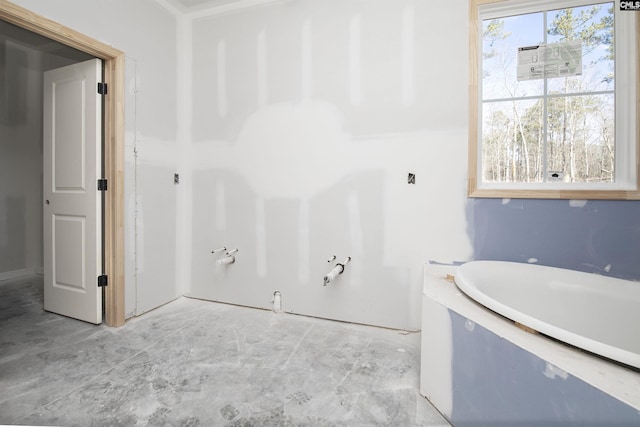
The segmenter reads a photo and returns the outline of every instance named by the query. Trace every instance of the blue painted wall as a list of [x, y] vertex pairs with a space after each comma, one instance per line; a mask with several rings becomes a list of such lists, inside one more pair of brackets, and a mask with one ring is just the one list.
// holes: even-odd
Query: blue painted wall
[[469, 324], [466, 319], [453, 311], [449, 311], [451, 317], [453, 350], [452, 377], [453, 406], [450, 421], [457, 427], [498, 427], [579, 426], [588, 427], [605, 426], [628, 427], [640, 425], [640, 412], [586, 383], [569, 375], [565, 377], [551, 375], [547, 369], [546, 362], [477, 324]]
[[640, 280], [640, 201], [588, 201], [584, 206], [572, 207], [569, 200], [506, 199], [468, 199], [467, 213], [469, 225], [469, 231], [474, 247], [474, 259], [479, 260], [498, 260], [522, 262], [535, 258], [539, 264], [590, 272], [631, 280]]

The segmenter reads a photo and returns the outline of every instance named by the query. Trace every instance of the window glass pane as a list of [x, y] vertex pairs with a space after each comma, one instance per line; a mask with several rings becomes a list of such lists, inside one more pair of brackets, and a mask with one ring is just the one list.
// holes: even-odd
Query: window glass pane
[[548, 142], [547, 148], [548, 170], [563, 173], [563, 182], [614, 182], [614, 155], [615, 151], [614, 124], [614, 95], [592, 95], [590, 96], [581, 96], [550, 98], [548, 102], [547, 134]]
[[613, 38], [613, 3], [603, 4], [550, 11], [547, 15], [547, 37], [548, 43], [561, 43], [574, 40], [582, 40], [582, 75], [573, 77], [552, 78], [548, 80], [549, 93], [571, 93], [591, 91], [605, 91], [614, 89], [614, 68], [613, 55], [614, 51]]
[[517, 52], [519, 47], [538, 45], [544, 41], [544, 29], [543, 12], [483, 21], [482, 60], [482, 99], [495, 99], [541, 95], [543, 91], [543, 80], [517, 81]]
[[[626, 84], [637, 77], [637, 57], [619, 52], [630, 52], [638, 42], [632, 20], [622, 14], [621, 19], [613, 22], [618, 12], [617, 2], [606, 0], [563, 2], [526, 2], [519, 0], [497, 0], [479, 4], [481, 24], [477, 35], [471, 35], [481, 52], [473, 51], [473, 57], [479, 57], [478, 100], [472, 92], [471, 98], [480, 115], [477, 129], [470, 129], [471, 144], [478, 144], [479, 163], [470, 166], [480, 182], [488, 185], [470, 186], [470, 194], [490, 195], [503, 189], [532, 190], [538, 198], [546, 195], [536, 190], [569, 190], [567, 195], [586, 190], [635, 189], [635, 149], [640, 149], [631, 136], [636, 134], [636, 118], [631, 112], [636, 103], [635, 90], [626, 90]], [[557, 185], [558, 181], [577, 185]], [[565, 192], [553, 193], [563, 198]]]
[[483, 103], [482, 168], [484, 182], [542, 182], [543, 178], [543, 122], [543, 99], [506, 102]]

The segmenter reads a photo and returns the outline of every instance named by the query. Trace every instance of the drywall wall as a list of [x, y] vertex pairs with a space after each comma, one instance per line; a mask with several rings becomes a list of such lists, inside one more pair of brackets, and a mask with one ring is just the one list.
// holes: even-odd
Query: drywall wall
[[452, 339], [452, 361], [453, 407], [448, 419], [455, 426], [476, 426], [480, 425], [503, 426], [515, 426], [565, 425], [570, 426], [601, 425], [634, 426], [640, 422], [640, 414], [637, 409], [616, 399], [593, 386], [558, 368], [541, 358], [521, 348], [500, 336], [450, 310]]
[[42, 242], [42, 102], [41, 54], [35, 50], [6, 38], [0, 35], [0, 136], [0, 275], [18, 274], [43, 267]]
[[42, 110], [43, 72], [90, 58], [80, 52], [57, 44], [0, 20], [0, 129], [0, 278], [8, 278], [42, 271], [43, 267], [42, 179]]
[[[274, 290], [281, 292], [284, 311], [398, 328], [419, 329], [423, 262], [429, 259], [464, 260], [471, 256], [471, 242], [466, 232], [467, 60], [467, 2], [436, 1], [295, 0], [271, 2], [240, 9], [221, 8], [191, 16], [192, 95], [189, 158], [190, 180], [187, 223], [191, 224], [188, 251], [191, 296], [269, 309]], [[325, 288], [323, 278], [334, 265], [326, 261], [335, 254], [340, 262], [351, 256], [345, 272]], [[235, 264], [220, 266], [211, 251], [223, 246], [239, 248]], [[415, 173], [415, 184], [408, 184], [408, 173]]]
[[126, 179], [125, 186], [126, 229], [125, 280], [126, 305], [125, 310], [127, 316], [143, 313], [179, 296], [181, 292], [176, 282], [176, 267], [177, 189], [172, 180], [176, 171], [179, 147], [177, 127], [178, 112], [177, 101], [177, 34], [178, 20], [174, 14], [153, 0], [111, 1], [107, 4], [99, 0], [67, 0], [63, 2], [45, 2], [34, 0], [14, 0], [19, 5], [123, 51], [127, 57], [126, 65], [125, 144]]
[[574, 201], [511, 199], [477, 199], [470, 201], [469, 213], [474, 247], [474, 258], [479, 259], [492, 259], [521, 262], [531, 262], [612, 276], [632, 280], [640, 281], [640, 201]]

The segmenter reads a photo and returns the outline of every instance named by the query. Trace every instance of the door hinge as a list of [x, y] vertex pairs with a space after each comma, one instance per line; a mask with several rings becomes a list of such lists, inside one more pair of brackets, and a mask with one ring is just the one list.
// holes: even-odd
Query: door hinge
[[108, 87], [107, 83], [98, 82], [97, 85], [97, 92], [102, 95], [107, 95], [108, 91]]
[[107, 191], [108, 188], [107, 179], [98, 179], [98, 191]]
[[98, 287], [104, 287], [108, 286], [108, 276], [106, 275], [99, 275], [97, 279], [98, 283]]

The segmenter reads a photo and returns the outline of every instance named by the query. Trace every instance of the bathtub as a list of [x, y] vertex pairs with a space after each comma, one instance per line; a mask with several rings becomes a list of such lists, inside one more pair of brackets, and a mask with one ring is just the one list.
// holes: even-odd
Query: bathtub
[[[454, 425], [459, 427], [560, 425], [567, 426], [640, 426], [640, 372], [637, 355], [627, 349], [638, 341], [638, 332], [632, 329], [639, 322], [632, 309], [631, 318], [618, 317], [623, 309], [611, 301], [611, 287], [627, 288], [628, 282], [612, 280], [604, 292], [597, 283], [606, 278], [524, 264], [472, 262], [463, 265], [432, 262], [425, 263], [422, 312], [420, 392]], [[619, 363], [546, 336], [525, 331], [504, 315], [517, 318], [519, 323], [550, 333], [546, 328], [555, 323], [561, 323], [561, 339], [572, 342], [576, 335], [580, 345], [593, 341], [601, 344], [596, 347], [622, 347], [615, 357], [625, 363]], [[612, 345], [608, 337], [616, 332], [604, 332], [603, 321], [613, 319], [631, 324], [623, 327], [631, 335], [620, 344]], [[575, 320], [580, 314], [568, 314], [570, 308], [587, 312], [585, 322], [597, 319], [596, 324], [587, 328]], [[453, 281], [464, 282], [469, 292], [495, 308], [488, 309], [465, 293]], [[577, 278], [588, 290], [571, 294], [568, 290], [578, 288], [570, 278]], [[601, 292], [596, 308], [588, 308], [586, 301]], [[532, 276], [552, 273], [546, 285]], [[614, 313], [603, 314], [604, 307], [614, 305]], [[498, 279], [509, 284], [500, 293]], [[547, 289], [563, 289], [549, 296]], [[603, 344], [600, 335], [606, 336]], [[640, 283], [630, 283], [637, 288]]]
[[581, 272], [537, 265], [497, 261], [472, 261], [459, 266], [455, 274], [455, 284], [469, 297], [498, 314], [543, 334], [592, 353], [635, 368], [640, 370], [640, 283]]

